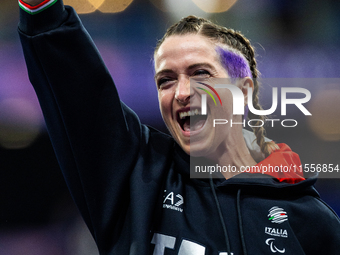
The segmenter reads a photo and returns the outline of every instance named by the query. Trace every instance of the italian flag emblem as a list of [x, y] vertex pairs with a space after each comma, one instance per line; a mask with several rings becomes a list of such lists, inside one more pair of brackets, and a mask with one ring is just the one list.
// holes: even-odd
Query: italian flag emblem
[[36, 14], [48, 8], [57, 2], [57, 0], [46, 0], [39, 4], [35, 6], [32, 6], [26, 3], [21, 0], [18, 0], [20, 8], [27, 12], [28, 13], [34, 15], [32, 14]]
[[270, 221], [273, 223], [277, 223], [280, 224], [288, 220], [288, 216], [286, 212], [281, 208], [277, 206], [274, 206], [269, 210], [268, 219]]

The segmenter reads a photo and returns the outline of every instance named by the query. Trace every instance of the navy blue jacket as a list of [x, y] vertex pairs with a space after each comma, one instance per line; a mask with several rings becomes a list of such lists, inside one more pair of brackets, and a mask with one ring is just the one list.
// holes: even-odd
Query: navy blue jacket
[[295, 184], [280, 182], [274, 178], [251, 178], [255, 176], [245, 173], [228, 180], [191, 179], [189, 173], [189, 158], [175, 142], [173, 138], [141, 124], [138, 118], [119, 98], [112, 79], [91, 39], [72, 8], [64, 6], [59, 2], [34, 16], [21, 10], [19, 30], [30, 79], [38, 96], [45, 118], [51, 140], [71, 194], [94, 238], [101, 254], [119, 254], [214, 255], [303, 254], [340, 254], [340, 226], [338, 217], [319, 197], [313, 186], [316, 178], [310, 178]]

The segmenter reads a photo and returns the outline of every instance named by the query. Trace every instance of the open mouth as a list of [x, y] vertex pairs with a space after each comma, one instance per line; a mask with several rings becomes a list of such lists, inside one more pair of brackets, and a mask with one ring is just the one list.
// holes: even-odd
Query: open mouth
[[197, 108], [195, 109], [190, 109], [186, 111], [182, 111], [178, 112], [177, 117], [178, 122], [183, 131], [190, 132], [198, 130], [203, 127], [207, 119], [207, 115], [201, 115], [201, 110]]

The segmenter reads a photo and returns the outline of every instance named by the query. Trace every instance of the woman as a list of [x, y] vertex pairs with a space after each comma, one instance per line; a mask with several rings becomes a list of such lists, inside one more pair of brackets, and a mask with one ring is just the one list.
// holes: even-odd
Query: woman
[[[252, 166], [257, 164], [250, 154], [243, 137], [241, 125], [212, 127], [213, 120], [223, 117], [236, 123], [242, 123], [241, 115], [232, 115], [232, 98], [230, 90], [219, 90], [219, 95], [222, 95], [223, 107], [217, 110], [211, 105], [206, 123], [190, 122], [191, 129], [185, 132], [184, 128], [185, 122], [178, 117], [179, 113], [191, 110], [200, 106], [201, 99], [200, 90], [189, 87], [189, 78], [202, 78], [206, 79], [217, 78], [233, 78], [234, 82], [242, 91], [247, 103], [248, 87], [255, 88], [252, 97], [255, 109], [262, 109], [258, 102], [258, 90], [256, 62], [253, 49], [248, 40], [238, 32], [214, 24], [204, 19], [189, 16], [171, 27], [157, 46], [155, 52], [155, 77], [158, 90], [160, 107], [163, 118], [172, 135], [185, 152], [193, 156], [203, 156], [211, 159], [221, 165], [234, 165], [239, 171], [241, 166]], [[265, 155], [269, 155], [278, 146], [273, 142], [265, 142], [263, 125], [258, 127], [254, 128], [257, 142]], [[253, 119], [264, 120], [263, 116], [256, 116], [252, 115]], [[225, 173], [227, 179], [234, 173]], [[204, 128], [194, 128], [199, 124]], [[241, 78], [236, 83], [235, 78]], [[210, 99], [210, 104], [214, 103]]]
[[[190, 164], [189, 153], [196, 157], [204, 157], [220, 164], [230, 164], [240, 170], [240, 166], [254, 166], [259, 159], [255, 158], [256, 150], [249, 148], [249, 134], [244, 135], [239, 125], [219, 131], [208, 132], [209, 118], [220, 111], [239, 122], [241, 117], [230, 114], [231, 98], [229, 90], [219, 91], [225, 105], [221, 108], [214, 108], [208, 100], [208, 118], [199, 117], [194, 120], [187, 120], [188, 111], [199, 107], [197, 101], [203, 96], [197, 87], [189, 87], [189, 78], [231, 78], [244, 93], [244, 97], [252, 96], [254, 107], [259, 108], [256, 82], [257, 74], [254, 52], [247, 39], [237, 32], [217, 26], [205, 20], [190, 16], [170, 28], [155, 50], [155, 67], [160, 106], [163, 118], [171, 133], [170, 137], [140, 123], [136, 115], [120, 101], [112, 80], [92, 42], [72, 8], [63, 6], [61, 1], [45, 1], [32, 7], [33, 2], [20, 0], [21, 14], [19, 29], [30, 78], [38, 96], [56, 154], [70, 191], [102, 254], [224, 254], [270, 254], [274, 253], [297, 254], [336, 254], [339, 249], [339, 219], [320, 199], [313, 186], [315, 178], [305, 179], [298, 173], [282, 173], [272, 176], [252, 173], [241, 173], [232, 179], [230, 173], [216, 179], [192, 179], [189, 172]], [[268, 165], [300, 166], [299, 157], [285, 145], [265, 142], [262, 127], [254, 130], [260, 149], [267, 157], [257, 164]], [[247, 87], [254, 87], [253, 95], [248, 95]], [[316, 222], [322, 222], [322, 227], [311, 224]]]

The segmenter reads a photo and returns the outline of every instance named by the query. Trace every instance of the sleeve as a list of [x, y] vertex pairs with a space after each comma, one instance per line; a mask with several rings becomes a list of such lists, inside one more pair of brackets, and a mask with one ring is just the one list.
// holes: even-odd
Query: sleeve
[[[38, 97], [45, 119], [47, 127], [56, 155], [73, 198], [81, 212], [84, 219], [97, 242], [107, 236], [111, 238], [112, 242], [118, 237], [121, 223], [128, 206], [129, 186], [129, 177], [134, 168], [138, 157], [143, 126], [141, 126], [137, 117], [131, 110], [120, 101], [112, 79], [91, 39], [85, 30], [74, 10], [70, 7], [64, 7], [62, 2], [58, 0], [46, 10], [32, 15], [21, 8], [20, 15], [19, 32], [30, 79]], [[115, 233], [107, 233], [115, 228]]]

